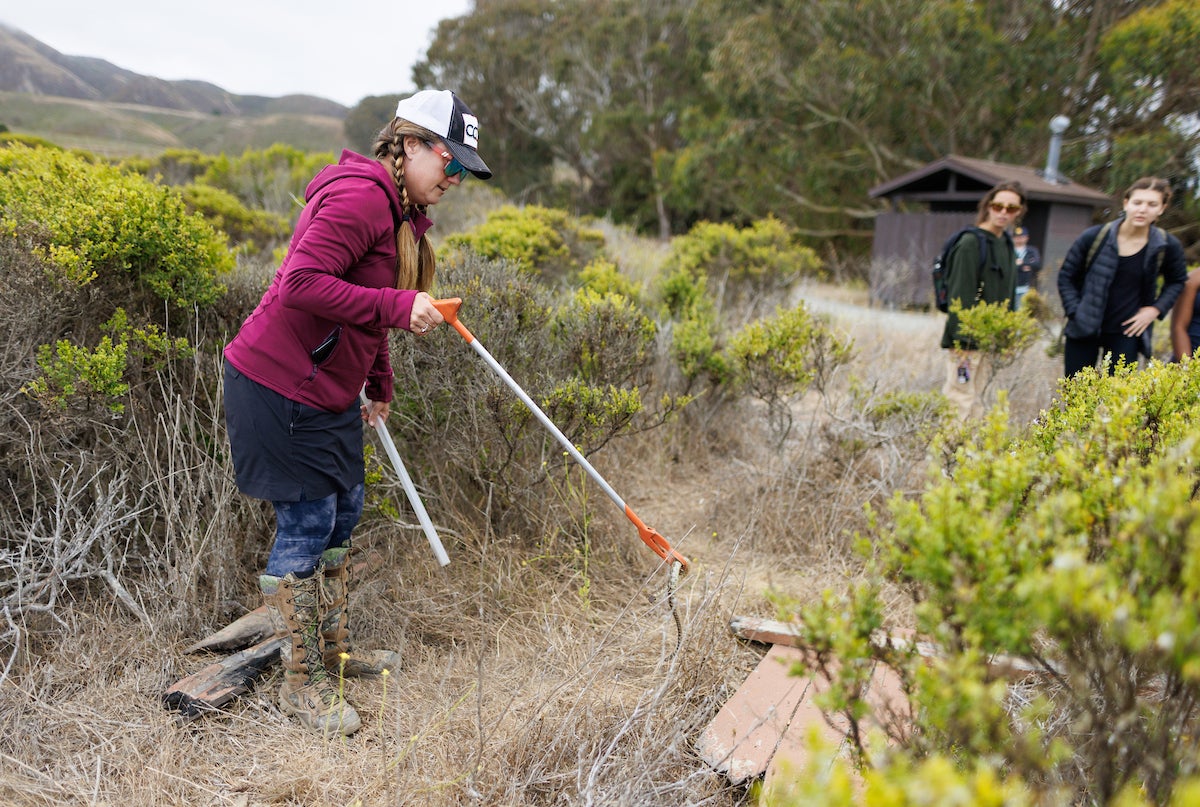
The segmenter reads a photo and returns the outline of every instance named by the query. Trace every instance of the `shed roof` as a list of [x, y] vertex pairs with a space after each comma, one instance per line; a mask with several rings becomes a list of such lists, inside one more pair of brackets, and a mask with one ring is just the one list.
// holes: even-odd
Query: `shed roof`
[[918, 201], [961, 201], [978, 199], [981, 193], [1002, 181], [1018, 181], [1023, 185], [1030, 200], [1080, 204], [1098, 207], [1112, 205], [1115, 201], [1114, 197], [1062, 177], [1056, 182], [1047, 181], [1040, 169], [956, 155], [949, 155], [906, 174], [871, 188], [868, 194], [873, 198], [897, 196]]

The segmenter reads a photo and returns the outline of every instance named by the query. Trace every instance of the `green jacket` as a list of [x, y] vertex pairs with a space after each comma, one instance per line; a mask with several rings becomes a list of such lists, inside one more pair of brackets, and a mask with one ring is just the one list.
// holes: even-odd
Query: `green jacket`
[[[949, 301], [960, 300], [963, 308], [971, 308], [979, 301], [990, 303], [1005, 302], [1010, 309], [1014, 308], [1014, 302], [1017, 272], [1015, 250], [1009, 235], [994, 236], [983, 229], [966, 233], [952, 249], [948, 258], [947, 288]], [[948, 316], [941, 342], [941, 348], [959, 347], [965, 349], [975, 349], [975, 344], [959, 337], [959, 318], [953, 313]], [[979, 264], [979, 246], [977, 238], [981, 236], [987, 238], [987, 259], [983, 268]]]

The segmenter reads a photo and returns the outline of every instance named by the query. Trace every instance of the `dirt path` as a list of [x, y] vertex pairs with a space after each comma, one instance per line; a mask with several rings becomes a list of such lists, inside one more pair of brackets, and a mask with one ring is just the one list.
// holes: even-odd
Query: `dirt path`
[[869, 334], [882, 332], [896, 334], [901, 333], [929, 337], [931, 345], [936, 345], [944, 326], [944, 315], [934, 312], [906, 311], [869, 306], [867, 291], [814, 283], [799, 286], [793, 294], [793, 303], [803, 301], [810, 311], [830, 316], [849, 330], [856, 340]]
[[[767, 590], [803, 597], [826, 587], [836, 575], [854, 574], [855, 564], [833, 550], [815, 559], [802, 545], [810, 539], [833, 546], [839, 543], [828, 535], [787, 534], [789, 514], [804, 508], [761, 492], [765, 489], [783, 491], [783, 498], [806, 495], [787, 484], [786, 476], [807, 467], [806, 454], [825, 444], [799, 445], [786, 456], [764, 450], [751, 458], [744, 443], [713, 449], [709, 434], [695, 439], [706, 441], [691, 458], [645, 471], [628, 496], [642, 517], [671, 541], [673, 546], [692, 561], [693, 570], [708, 575], [721, 574], [741, 582], [744, 613], [771, 616]], [[941, 388], [944, 368], [940, 339], [946, 316], [939, 313], [881, 309], [867, 305], [866, 292], [810, 283], [797, 289], [793, 300], [828, 318], [833, 327], [854, 341], [854, 357], [840, 372], [843, 382], [853, 377], [857, 384], [880, 394], [891, 391], [931, 392]], [[999, 376], [996, 385], [1007, 390], [1015, 419], [1027, 420], [1051, 402], [1061, 360], [1048, 358], [1037, 346]], [[840, 501], [827, 500], [828, 506], [842, 510], [819, 522], [828, 525], [855, 519], [845, 511], [853, 506], [852, 493], [840, 488]], [[801, 403], [805, 424], [825, 410], [812, 394]], [[847, 384], [839, 382], [837, 394], [845, 401]]]
[[[701, 579], [725, 578], [739, 592], [738, 613], [771, 617], [775, 607], [767, 598], [768, 591], [804, 598], [828, 585], [830, 575], [848, 569], [847, 558], [829, 556], [815, 561], [803, 546], [807, 540], [825, 541], [824, 537], [788, 533], [785, 513], [797, 508], [790, 502], [773, 499], [769, 489], [777, 487], [787, 497], [796, 495], [788, 483], [789, 463], [803, 462], [803, 454], [813, 448], [799, 445], [782, 453], [765, 448], [758, 452], [740, 436], [730, 439], [728, 447], [718, 444], [727, 435], [721, 430], [714, 434], [693, 437], [704, 444], [673, 462], [650, 463], [657, 467], [632, 469], [628, 500], [645, 522], [663, 534], [692, 564], [692, 584], [702, 589]], [[828, 318], [834, 328], [854, 341], [854, 359], [844, 372], [882, 389], [932, 390], [940, 386], [941, 354], [938, 345], [945, 318], [939, 314], [878, 309], [866, 305], [866, 293], [824, 285], [811, 284], [798, 289], [792, 301], [804, 303], [810, 311]], [[797, 419], [797, 431], [821, 408], [813, 394], [798, 405], [803, 411]], [[746, 429], [757, 430], [761, 424], [745, 423]]]

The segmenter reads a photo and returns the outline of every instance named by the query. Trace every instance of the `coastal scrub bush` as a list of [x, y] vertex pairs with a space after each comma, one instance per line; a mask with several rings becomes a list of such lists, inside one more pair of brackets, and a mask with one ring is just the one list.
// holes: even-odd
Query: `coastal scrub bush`
[[[557, 294], [530, 272], [513, 271], [513, 265], [468, 254], [442, 265], [436, 295], [463, 299], [458, 318], [585, 457], [616, 438], [662, 422], [675, 400], [651, 395], [654, 380], [649, 373], [649, 352], [655, 337], [654, 323], [625, 297], [582, 290], [567, 297]], [[467, 503], [467, 511], [487, 513], [495, 528], [535, 537], [551, 511], [559, 514], [550, 523], [587, 523], [561, 511], [567, 504], [549, 493], [561, 480], [561, 468], [572, 463], [554, 438], [504, 383], [451, 329], [439, 329], [438, 338], [422, 340], [393, 338], [391, 355], [398, 379], [420, 379], [419, 383], [398, 382], [392, 407], [402, 443], [420, 444], [440, 439], [442, 457], [437, 460], [441, 501]], [[569, 507], [586, 507], [585, 503], [571, 502]]]
[[611, 261], [604, 258], [597, 258], [582, 269], [579, 275], [579, 280], [581, 288], [601, 294], [616, 294], [638, 304], [641, 300], [641, 289], [639, 285], [621, 273], [617, 265]]
[[158, 182], [173, 186], [182, 186], [192, 184], [205, 174], [216, 160], [216, 156], [191, 149], [167, 149], [152, 157], [130, 157], [121, 161], [120, 166], [124, 170], [136, 172]]
[[212, 305], [226, 291], [220, 278], [234, 266], [225, 237], [199, 214], [190, 213], [178, 192], [112, 166], [62, 151], [15, 145], [0, 151], [0, 231], [29, 250], [45, 267], [43, 294], [54, 297], [65, 321], [36, 352], [40, 376], [19, 386], [44, 404], [62, 410], [71, 401], [103, 406], [114, 415], [124, 410], [124, 394], [163, 357], [187, 355], [187, 343], [169, 331], [182, 323], [193, 309]]
[[743, 229], [727, 223], [700, 222], [685, 235], [674, 238], [663, 268], [664, 275], [669, 278], [685, 274], [695, 278], [706, 276], [719, 313], [729, 309], [744, 311], [748, 317], [762, 314], [779, 302], [779, 296], [801, 277], [820, 277], [821, 263], [815, 252], [799, 243], [788, 226], [774, 218], [765, 218]]
[[751, 322], [731, 337], [727, 353], [735, 384], [767, 405], [769, 429], [780, 444], [786, 439], [792, 428], [792, 403], [813, 384], [822, 389], [836, 368], [848, 362], [852, 354], [851, 343], [838, 338], [829, 327], [810, 314], [801, 303], [794, 308], [777, 310], [774, 316]]
[[656, 331], [655, 323], [639, 310], [629, 298], [615, 293], [602, 293], [584, 289], [578, 291], [562, 304], [555, 313], [551, 328], [556, 340], [569, 358], [577, 374], [586, 379], [605, 379], [620, 384], [636, 383], [644, 373], [649, 353]]
[[[823, 668], [835, 681], [823, 705], [858, 725], [866, 709], [861, 697], [862, 671], [878, 655], [898, 670], [913, 708], [911, 718], [887, 723], [899, 751], [915, 759], [941, 753], [966, 766], [988, 758], [1041, 793], [1066, 792], [1067, 803], [1108, 804], [1131, 789], [1155, 805], [1169, 803], [1179, 784], [1200, 774], [1200, 512], [1200, 443], [1194, 426], [1200, 416], [1200, 363], [1164, 364], [1154, 361], [1143, 372], [1124, 365], [1111, 377], [1088, 370], [1060, 385], [1058, 402], [1023, 429], [1009, 422], [1005, 399], [930, 478], [918, 497], [894, 496], [886, 529], [876, 517], [860, 544], [877, 581], [887, 580], [910, 600], [918, 636], [937, 644], [937, 656], [920, 655], [915, 643], [882, 646], [871, 637], [884, 626], [890, 609], [878, 581], [798, 610], [796, 615]], [[1030, 674], [1012, 684], [1013, 667], [995, 663], [995, 653], [1026, 660]]]
[[119, 309], [101, 329], [106, 332], [95, 348], [83, 347], [65, 339], [57, 340], [54, 345], [39, 345], [36, 362], [42, 374], [23, 389], [49, 408], [63, 410], [74, 404], [86, 410], [99, 405], [117, 416], [125, 411], [124, 398], [131, 390], [131, 381], [143, 378], [146, 374], [159, 371], [172, 359], [191, 357], [193, 351], [184, 337], [169, 338], [154, 322], [141, 327], [131, 327], [124, 309]]
[[247, 149], [239, 158], [220, 154], [198, 179], [198, 183], [222, 189], [231, 193], [248, 207], [273, 213], [294, 222], [302, 208], [306, 188], [316, 173], [325, 166], [336, 162], [336, 156], [328, 152], [311, 153], [283, 144], [276, 144], [264, 150]]
[[181, 307], [212, 303], [225, 291], [219, 277], [234, 265], [223, 237], [199, 215], [188, 214], [179, 193], [139, 177], [62, 151], [14, 145], [0, 150], [0, 229], [10, 235], [20, 234], [31, 241], [34, 252], [59, 269], [64, 282], [81, 287], [96, 282], [114, 298], [128, 304], [130, 295], [148, 295]]
[[188, 184], [178, 189], [190, 210], [200, 213], [208, 222], [228, 236], [232, 245], [244, 252], [252, 254], [270, 250], [276, 246], [286, 242], [290, 234], [290, 222], [279, 214], [246, 207], [236, 196], [226, 191], [203, 184]]
[[1042, 330], [1037, 320], [1025, 309], [1011, 310], [1007, 303], [990, 303], [982, 302], [967, 309], [962, 308], [961, 301], [956, 299], [951, 303], [950, 314], [959, 319], [959, 333], [964, 339], [989, 358], [993, 367], [998, 370], [1013, 364], [1025, 350], [1034, 344]]
[[505, 205], [489, 214], [485, 222], [467, 233], [453, 235], [445, 241], [448, 248], [467, 248], [481, 257], [510, 262], [522, 270], [537, 274], [543, 282], [552, 285], [570, 280], [585, 266], [603, 254], [604, 236], [599, 230], [586, 227], [564, 211], [533, 205], [522, 207]]

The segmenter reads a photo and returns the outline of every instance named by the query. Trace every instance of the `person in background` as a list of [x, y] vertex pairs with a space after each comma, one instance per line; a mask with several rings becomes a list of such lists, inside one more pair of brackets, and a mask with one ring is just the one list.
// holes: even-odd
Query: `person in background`
[[[1179, 240], [1154, 225], [1170, 203], [1171, 189], [1166, 179], [1145, 176], [1135, 181], [1124, 193], [1122, 215], [1107, 225], [1096, 225], [1085, 230], [1068, 251], [1058, 275], [1058, 288], [1067, 322], [1065, 326], [1064, 371], [1068, 379], [1103, 359], [1110, 374], [1120, 362], [1137, 363], [1141, 339], [1156, 319], [1164, 317], [1179, 296], [1187, 277], [1183, 250]], [[1088, 266], [1088, 255], [1097, 236], [1103, 238]], [[1159, 291], [1159, 276], [1164, 280]]]
[[1191, 357], [1196, 349], [1200, 347], [1200, 308], [1197, 304], [1197, 296], [1200, 292], [1200, 269], [1195, 269], [1189, 273], [1183, 289], [1172, 310], [1171, 330], [1173, 357], [1176, 362], [1181, 361], [1186, 357]]
[[[359, 729], [362, 721], [334, 682], [339, 675], [375, 674], [396, 663], [395, 653], [356, 653], [349, 640], [349, 556], [352, 532], [362, 514], [364, 491], [363, 421], [373, 424], [387, 417], [395, 386], [387, 345], [391, 328], [425, 337], [443, 321], [428, 292], [434, 279], [435, 255], [426, 233], [432, 223], [425, 213], [470, 174], [485, 180], [492, 174], [478, 153], [479, 123], [468, 107], [451, 92], [428, 90], [399, 101], [395, 118], [378, 134], [371, 158], [344, 150], [337, 164], [324, 167], [312, 180], [286, 256], [260, 302], [225, 349], [225, 413], [237, 484], [242, 493], [272, 502], [277, 522], [273, 544], [259, 583], [276, 635], [283, 638], [280, 707], [310, 730], [323, 735], [348, 735]], [[367, 405], [358, 402], [365, 385]]]
[[[964, 310], [981, 303], [1003, 303], [1011, 309], [1014, 305], [1017, 273], [1015, 251], [1007, 231], [1025, 211], [1025, 191], [1018, 182], [1003, 182], [993, 187], [980, 201], [975, 224], [976, 230], [960, 237], [948, 256], [947, 285], [949, 303], [958, 301]], [[946, 377], [943, 392], [957, 408], [960, 420], [981, 416], [984, 412], [983, 395], [993, 372], [990, 362], [968, 339], [960, 334], [958, 317], [951, 312], [946, 323], [940, 345], [946, 352]], [[980, 238], [985, 239], [984, 259], [981, 264]]]
[[1041, 268], [1042, 261], [1039, 250], [1028, 242], [1030, 237], [1027, 227], [1017, 225], [1012, 232], [1013, 241], [1017, 263], [1017, 283], [1015, 293], [1014, 307], [1019, 309], [1023, 297], [1031, 289], [1037, 289], [1037, 278]]

